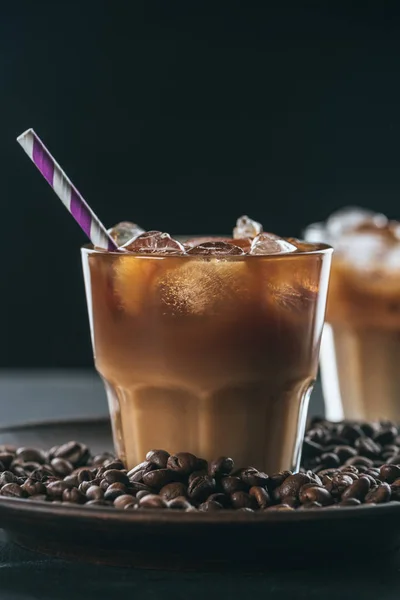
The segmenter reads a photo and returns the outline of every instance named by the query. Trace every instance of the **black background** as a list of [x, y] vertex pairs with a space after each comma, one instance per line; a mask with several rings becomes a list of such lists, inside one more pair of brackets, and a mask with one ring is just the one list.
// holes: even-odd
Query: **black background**
[[26, 2], [2, 3], [0, 23], [0, 150], [1, 154], [2, 266], [0, 366], [7, 367], [76, 367], [92, 365], [79, 252], [84, 235], [14, 140], [25, 128], [34, 127], [107, 227], [123, 219], [135, 220], [145, 228], [165, 230], [173, 234], [229, 231], [238, 215], [246, 213], [263, 222], [266, 230], [297, 236], [307, 223], [324, 218], [334, 209], [346, 204], [361, 204], [400, 218], [399, 136], [400, 132], [400, 15], [396, 2], [260, 2], [116, 0], [89, 2]]

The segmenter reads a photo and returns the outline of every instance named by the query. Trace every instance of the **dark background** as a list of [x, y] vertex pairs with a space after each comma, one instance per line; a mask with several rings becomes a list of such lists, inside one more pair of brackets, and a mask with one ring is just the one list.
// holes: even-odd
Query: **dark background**
[[134, 220], [146, 228], [165, 230], [173, 234], [229, 231], [238, 215], [246, 213], [263, 222], [266, 230], [296, 236], [308, 222], [325, 218], [333, 209], [350, 203], [378, 209], [393, 217], [400, 217], [399, 139], [400, 135], [400, 15], [396, 2], [274, 2], [232, 1], [227, 2], [127, 0], [88, 2], [2, 2], [0, 22], [0, 59], [2, 255], [1, 330], [0, 365], [4, 367], [84, 367], [92, 364], [79, 252], [84, 235], [14, 140], [26, 128], [33, 126], [107, 226], [124, 219]]

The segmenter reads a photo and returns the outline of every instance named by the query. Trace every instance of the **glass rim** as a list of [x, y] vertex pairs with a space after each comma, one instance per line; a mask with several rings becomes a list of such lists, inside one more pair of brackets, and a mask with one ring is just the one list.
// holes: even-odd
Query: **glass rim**
[[[93, 255], [129, 257], [143, 259], [159, 259], [172, 258], [182, 260], [206, 260], [215, 259], [227, 261], [258, 260], [287, 260], [306, 256], [323, 255], [328, 255], [333, 252], [333, 248], [329, 244], [316, 242], [309, 242], [305, 240], [304, 243], [314, 246], [315, 249], [277, 254], [249, 254], [218, 256], [212, 255], [167, 253], [163, 254], [139, 253], [112, 251], [96, 248], [89, 243], [82, 246], [81, 249], [82, 254], [89, 255]], [[176, 236], [182, 238], [185, 236]]]

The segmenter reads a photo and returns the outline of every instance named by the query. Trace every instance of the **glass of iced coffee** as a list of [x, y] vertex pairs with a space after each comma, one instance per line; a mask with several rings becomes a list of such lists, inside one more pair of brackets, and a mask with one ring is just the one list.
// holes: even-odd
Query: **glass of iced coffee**
[[321, 372], [327, 417], [332, 420], [351, 419], [379, 420], [386, 419], [400, 421], [400, 223], [388, 220], [384, 215], [358, 208], [349, 207], [336, 212], [324, 223], [318, 223], [309, 227], [305, 234], [308, 240], [326, 241], [334, 247], [334, 252], [328, 298], [327, 317], [321, 348]]
[[237, 464], [250, 465], [272, 472], [298, 468], [309, 397], [316, 377], [332, 250], [324, 244], [308, 244], [262, 232], [260, 224], [243, 217], [238, 221], [233, 237], [178, 240], [157, 231], [145, 232], [126, 222], [110, 231], [121, 247], [115, 252], [86, 247], [82, 251], [84, 274], [96, 368], [104, 381], [109, 403], [116, 451], [129, 468], [143, 460], [148, 449], [160, 447], [172, 452], [184, 450], [208, 459], [223, 455], [232, 456]]

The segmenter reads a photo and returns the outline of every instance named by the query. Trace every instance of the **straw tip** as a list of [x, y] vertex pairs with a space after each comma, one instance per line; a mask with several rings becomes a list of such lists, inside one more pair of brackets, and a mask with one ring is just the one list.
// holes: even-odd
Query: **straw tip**
[[28, 135], [33, 134], [34, 134], [34, 132], [33, 128], [29, 128], [17, 137], [17, 140], [20, 144]]

